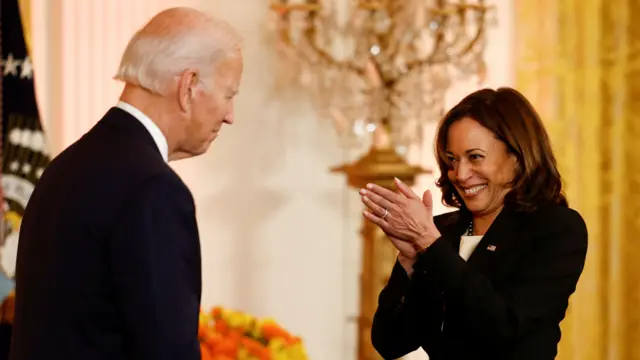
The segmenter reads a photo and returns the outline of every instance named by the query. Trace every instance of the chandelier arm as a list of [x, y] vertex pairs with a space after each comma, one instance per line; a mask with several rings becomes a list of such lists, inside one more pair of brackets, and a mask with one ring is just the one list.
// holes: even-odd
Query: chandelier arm
[[355, 64], [347, 61], [339, 61], [317, 45], [314, 41], [308, 41], [309, 47], [312, 52], [323, 62], [328, 66], [339, 69], [346, 69], [351, 71], [355, 73], [360, 76], [365, 76], [365, 70], [359, 67]]
[[[442, 29], [438, 28], [435, 36], [436, 40], [429, 55], [422, 59], [410, 62], [406, 65], [406, 69], [403, 73], [398, 75], [394, 81], [390, 82], [389, 86], [394, 87], [404, 79], [419, 70], [426, 66], [430, 66], [435, 64], [435, 60], [438, 50], [442, 44], [444, 37], [442, 33]], [[444, 62], [448, 62], [447, 58]]]
[[388, 79], [388, 78], [383, 71], [382, 67], [378, 61], [377, 61], [372, 57], [370, 62], [373, 64], [374, 69], [377, 74], [379, 78], [380, 84], [376, 85], [383, 87], [387, 87], [393, 81]]
[[[435, 65], [434, 58], [434, 54], [433, 54], [422, 60], [412, 62], [407, 65], [407, 70], [400, 75], [395, 79], [389, 83], [391, 86], [395, 86], [401, 80], [409, 76], [427, 66]], [[460, 53], [455, 56], [457, 58], [464, 56], [472, 50], [476, 43], [477, 43], [484, 33], [484, 27], [481, 27], [472, 40], [464, 48]], [[448, 56], [446, 60], [440, 62], [445, 63], [451, 63], [452, 56]]]
[[347, 69], [355, 73], [361, 77], [365, 75], [364, 70], [359, 68], [352, 64], [338, 61], [327, 53], [312, 44], [309, 44], [312, 52], [314, 56], [307, 54], [294, 45], [287, 33], [280, 34], [280, 43], [286, 47], [291, 53], [294, 53], [308, 65], [315, 65], [316, 61], [312, 58], [314, 57], [323, 62], [325, 66], [337, 69]]
[[475, 35], [471, 41], [466, 45], [460, 53], [455, 56], [459, 58], [467, 55], [468, 52], [472, 50], [475, 45], [482, 37], [485, 33], [486, 28], [485, 24], [486, 16], [487, 12], [495, 8], [493, 5], [485, 5], [481, 4], [479, 5], [471, 4], [467, 4], [463, 7], [461, 7], [462, 10], [471, 9], [472, 11], [479, 12], [479, 20], [476, 22], [480, 25]]
[[[485, 33], [486, 28], [484, 25], [486, 18], [486, 13], [495, 7], [493, 5], [475, 4], [466, 4], [455, 7], [455, 9], [447, 8], [431, 9], [431, 12], [440, 16], [448, 17], [457, 14], [466, 12], [468, 10], [480, 13], [478, 24], [480, 25], [473, 38], [459, 53], [454, 56], [449, 55], [444, 61], [438, 61], [438, 63], [450, 63], [452, 58], [459, 58], [468, 54]], [[394, 86], [403, 79], [411, 75], [415, 72], [420, 70], [426, 66], [430, 66], [435, 64], [436, 51], [442, 42], [442, 36], [441, 31], [438, 32], [436, 43], [433, 48], [433, 52], [424, 59], [411, 62], [406, 66], [406, 71], [401, 74], [388, 85]]]
[[282, 36], [288, 41], [286, 42], [290, 49], [302, 56], [307, 64], [313, 65], [312, 57], [319, 59], [326, 66], [338, 69], [347, 69], [361, 76], [365, 76], [365, 70], [348, 61], [340, 61], [319, 46], [317, 42], [315, 23], [315, 19], [318, 13], [323, 7], [318, 2], [318, 0], [308, 0], [303, 3], [288, 4], [286, 3], [272, 4], [272, 9], [279, 10], [284, 17], [286, 13], [293, 11], [298, 11], [305, 12], [307, 19], [306, 23], [307, 25], [303, 32], [307, 45], [313, 56], [306, 54], [292, 43], [288, 34]]
[[462, 57], [466, 55], [472, 50], [475, 45], [480, 39], [484, 35], [485, 31], [486, 30], [484, 24], [485, 18], [485, 14], [483, 11], [479, 22], [481, 24], [478, 30], [473, 38], [463, 49], [456, 57]]
[[433, 55], [432, 55], [423, 60], [416, 61], [409, 63], [406, 70], [395, 78], [387, 83], [390, 88], [395, 88], [401, 81], [410, 76], [415, 72], [420, 70], [424, 67], [434, 65], [433, 59]]
[[[397, 15], [403, 11], [403, 5], [399, 2], [394, 2], [394, 4], [389, 6], [388, 13], [389, 11], [389, 17], [395, 21], [391, 21], [388, 31], [388, 33], [384, 35], [386, 36], [380, 37], [384, 49], [387, 50], [380, 54], [387, 57], [390, 59], [389, 54], [393, 54], [397, 53], [400, 43], [399, 41], [392, 41], [393, 38], [397, 36], [398, 23], [394, 20], [397, 19]], [[379, 71], [384, 82], [388, 86], [393, 84], [394, 80], [389, 78], [388, 74], [384, 74], [382, 67], [378, 64]]]

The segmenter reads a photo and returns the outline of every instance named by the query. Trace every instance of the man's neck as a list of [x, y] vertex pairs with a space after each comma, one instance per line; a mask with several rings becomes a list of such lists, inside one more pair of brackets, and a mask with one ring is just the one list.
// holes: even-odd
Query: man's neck
[[126, 84], [119, 100], [128, 104], [134, 107], [144, 114], [152, 121], [153, 121], [163, 134], [167, 142], [169, 155], [170, 159], [174, 148], [175, 148], [175, 142], [172, 138], [171, 133], [171, 126], [166, 116], [169, 112], [164, 108], [166, 107], [165, 103], [160, 96], [154, 94], [142, 88], [128, 84]]

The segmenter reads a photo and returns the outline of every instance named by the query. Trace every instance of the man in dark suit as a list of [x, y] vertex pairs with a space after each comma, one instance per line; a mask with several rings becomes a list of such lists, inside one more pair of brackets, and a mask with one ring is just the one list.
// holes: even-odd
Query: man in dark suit
[[200, 248], [193, 197], [188, 189], [166, 161], [199, 155], [206, 151], [223, 124], [233, 123], [233, 99], [238, 89], [242, 71], [241, 39], [228, 24], [188, 8], [174, 8], [159, 13], [132, 38], [124, 54], [116, 78], [126, 83], [119, 102], [89, 132], [54, 159], [41, 178], [31, 197], [22, 223], [17, 260], [15, 325], [10, 358], [14, 360], [54, 359], [146, 359], [195, 360], [201, 358], [197, 334], [201, 287]]

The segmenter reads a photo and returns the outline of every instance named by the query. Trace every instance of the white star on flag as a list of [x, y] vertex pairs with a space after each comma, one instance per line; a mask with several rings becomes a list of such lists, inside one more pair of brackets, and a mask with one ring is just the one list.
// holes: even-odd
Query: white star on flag
[[23, 60], [21, 65], [21, 69], [20, 78], [23, 79], [32, 79], [33, 75], [33, 67], [29, 56], [28, 56]]
[[16, 76], [18, 75], [18, 66], [20, 65], [20, 61], [19, 60], [15, 60], [12, 53], [10, 53], [5, 61], [3, 61], [4, 71], [3, 73], [5, 76], [10, 74]]

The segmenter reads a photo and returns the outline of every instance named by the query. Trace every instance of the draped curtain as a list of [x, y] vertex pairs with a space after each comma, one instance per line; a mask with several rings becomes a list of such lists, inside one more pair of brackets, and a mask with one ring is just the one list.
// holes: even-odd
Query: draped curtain
[[585, 269], [577, 290], [571, 300], [567, 317], [562, 325], [563, 333], [558, 360], [640, 360], [640, 201], [640, 21], [631, 14], [640, 14], [640, 2], [635, 0], [517, 0], [516, 18], [517, 85], [539, 110], [549, 131], [564, 180], [570, 204], [582, 214], [588, 225], [590, 241]]

